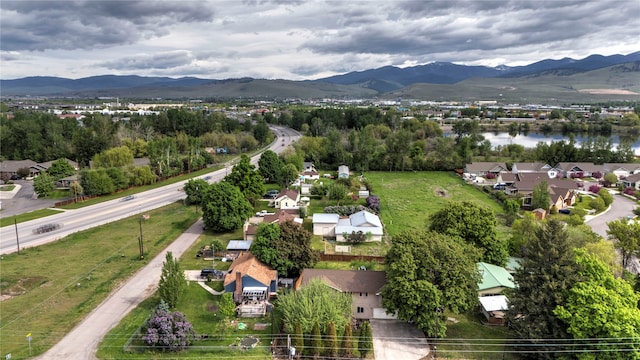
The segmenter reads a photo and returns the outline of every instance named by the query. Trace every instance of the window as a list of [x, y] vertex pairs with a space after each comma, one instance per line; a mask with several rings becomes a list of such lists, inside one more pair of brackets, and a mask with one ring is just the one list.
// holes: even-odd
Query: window
[[364, 312], [364, 308], [362, 307], [357, 307], [357, 313], [362, 313]]

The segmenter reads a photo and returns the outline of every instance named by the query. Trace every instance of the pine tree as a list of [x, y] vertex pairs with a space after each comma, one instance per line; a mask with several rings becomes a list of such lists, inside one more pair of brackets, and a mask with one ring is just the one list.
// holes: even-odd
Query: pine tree
[[332, 358], [336, 358], [338, 354], [338, 349], [337, 334], [335, 325], [333, 322], [329, 322], [327, 326], [325, 342], [325, 347], [328, 357]]
[[522, 339], [530, 339], [536, 346], [536, 358], [552, 358], [552, 352], [544, 353], [543, 350], [553, 350], [540, 345], [542, 339], [566, 339], [571, 337], [567, 331], [567, 325], [554, 314], [555, 307], [566, 304], [568, 292], [578, 280], [578, 268], [574, 259], [574, 253], [568, 240], [568, 236], [563, 224], [552, 219], [543, 227], [536, 231], [536, 235], [523, 247], [521, 267], [514, 275], [514, 279], [518, 286], [507, 294], [510, 301], [510, 307], [506, 318], [515, 336]]
[[295, 325], [294, 323], [294, 333], [293, 346], [295, 347], [297, 356], [300, 357], [304, 349], [304, 338], [303, 334], [302, 327], [300, 323], [296, 323]]
[[352, 328], [350, 323], [345, 324], [343, 339], [341, 348], [342, 350], [342, 354], [343, 356], [348, 358], [352, 356], [353, 355], [353, 351], [354, 345], [352, 335]]
[[186, 280], [184, 274], [180, 268], [178, 260], [172, 256], [172, 252], [168, 251], [166, 254], [165, 262], [163, 263], [162, 274], [159, 282], [158, 291], [161, 299], [167, 304], [170, 309], [175, 309], [186, 285]]
[[369, 322], [364, 322], [361, 329], [358, 343], [358, 347], [360, 354], [361, 358], [366, 358], [371, 352], [373, 347], [373, 343], [372, 332]]
[[317, 321], [313, 326], [311, 338], [310, 344], [311, 342], [311, 355], [312, 353], [314, 359], [318, 358], [322, 350], [322, 342], [319, 324]]

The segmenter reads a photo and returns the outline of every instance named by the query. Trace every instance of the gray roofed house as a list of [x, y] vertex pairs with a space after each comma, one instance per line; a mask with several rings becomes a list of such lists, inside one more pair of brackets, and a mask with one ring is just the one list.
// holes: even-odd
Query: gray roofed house
[[484, 177], [487, 173], [491, 173], [497, 175], [503, 171], [508, 171], [507, 165], [503, 162], [476, 162], [474, 163], [466, 164], [464, 172], [469, 174], [473, 176], [477, 176]]
[[631, 175], [640, 173], [640, 164], [636, 163], [604, 163], [603, 165], [605, 173], [614, 173], [619, 179], [623, 179]]
[[512, 168], [512, 172], [516, 173], [523, 172], [541, 172], [546, 171], [552, 168], [551, 166], [545, 163], [538, 162], [534, 162], [528, 163], [519, 162], [517, 163], [513, 163]]
[[47, 170], [34, 161], [26, 159], [28, 160], [7, 160], [0, 162], [0, 176], [10, 177], [13, 175], [17, 175], [18, 170], [24, 168], [29, 168], [30, 176], [34, 176], [42, 171]]
[[605, 169], [603, 165], [597, 165], [593, 163], [583, 162], [577, 162], [573, 163], [567, 162], [561, 162], [556, 165], [555, 168], [561, 171], [565, 177], [570, 178], [572, 174], [582, 173], [586, 177], [591, 177], [594, 173], [598, 172], [604, 175]]
[[636, 174], [631, 175], [621, 180], [621, 181], [625, 187], [631, 187], [635, 189], [636, 190], [640, 190], [640, 173], [636, 173]]
[[353, 299], [352, 310], [353, 317], [360, 319], [366, 319], [379, 318], [383, 319], [395, 318], [395, 315], [388, 315], [382, 306], [382, 300], [381, 293], [382, 289], [386, 284], [386, 274], [384, 271], [340, 270], [314, 269], [304, 269], [297, 281], [295, 285], [296, 291], [304, 287], [312, 280], [317, 279], [321, 281], [331, 288], [339, 292], [351, 294]]

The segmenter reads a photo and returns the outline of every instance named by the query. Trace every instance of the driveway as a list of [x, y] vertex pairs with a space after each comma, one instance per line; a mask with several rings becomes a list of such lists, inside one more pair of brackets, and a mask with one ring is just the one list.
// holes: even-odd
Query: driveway
[[[624, 218], [628, 216], [634, 216], [633, 211], [637, 206], [636, 202], [622, 195], [614, 195], [614, 200], [608, 211], [600, 215], [594, 217], [584, 222], [591, 227], [594, 232], [606, 239], [608, 238], [607, 232], [608, 228], [608, 223], [612, 221]], [[632, 259], [628, 270], [636, 274], [640, 273], [640, 262], [636, 256]]]
[[429, 355], [429, 346], [423, 332], [416, 328], [415, 326], [402, 321], [394, 320], [382, 320], [372, 319], [370, 322], [372, 330], [374, 352], [376, 360], [417, 360]]

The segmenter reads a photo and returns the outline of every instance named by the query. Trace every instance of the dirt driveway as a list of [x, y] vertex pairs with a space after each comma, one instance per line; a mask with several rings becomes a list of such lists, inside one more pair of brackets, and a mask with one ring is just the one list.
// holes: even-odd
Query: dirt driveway
[[429, 346], [426, 339], [421, 331], [414, 326], [405, 322], [396, 320], [378, 320], [372, 319], [370, 322], [372, 330], [374, 352], [376, 360], [416, 360], [421, 359], [429, 355]]

